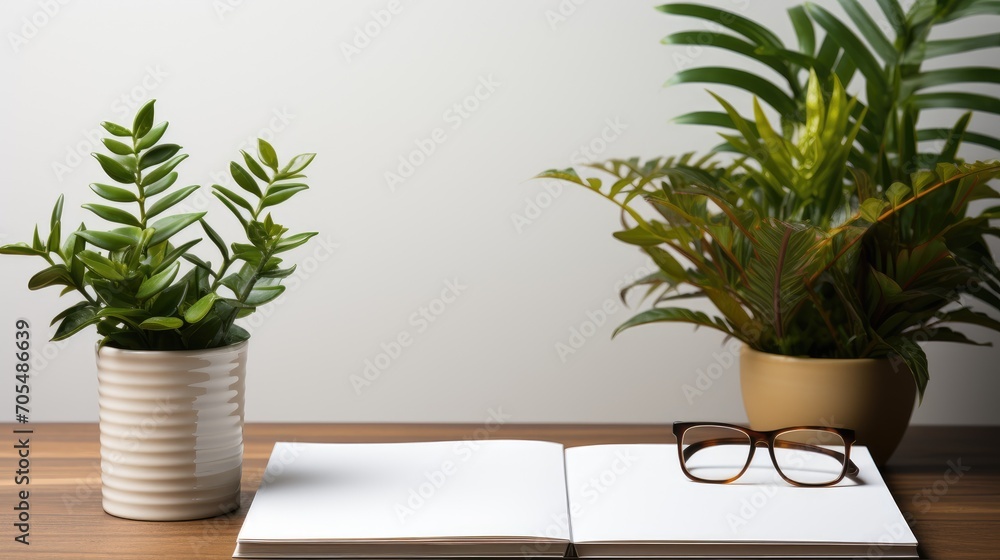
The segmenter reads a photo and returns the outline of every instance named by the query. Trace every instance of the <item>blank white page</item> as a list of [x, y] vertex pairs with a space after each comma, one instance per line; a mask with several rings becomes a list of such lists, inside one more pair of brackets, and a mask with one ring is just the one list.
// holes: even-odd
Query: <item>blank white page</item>
[[759, 448], [747, 473], [732, 484], [708, 484], [689, 481], [681, 471], [676, 444], [652, 444], [648, 445], [603, 445], [566, 449], [567, 480], [574, 542], [662, 542], [887, 543], [916, 545], [916, 540], [893, 500], [866, 448], [862, 446], [853, 446], [851, 456], [860, 469], [860, 478], [856, 481], [845, 478], [838, 486], [822, 488], [794, 487], [779, 478], [766, 449]]
[[487, 441], [470, 440], [458, 442], [355, 444], [276, 443], [262, 481], [239, 534], [238, 542], [291, 541], [481, 538], [485, 537], [570, 539], [564, 475], [563, 445], [548, 442], [495, 440]]

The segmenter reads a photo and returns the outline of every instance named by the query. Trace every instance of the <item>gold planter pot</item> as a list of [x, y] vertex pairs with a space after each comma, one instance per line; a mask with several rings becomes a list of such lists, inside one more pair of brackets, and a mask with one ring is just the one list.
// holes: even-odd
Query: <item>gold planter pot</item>
[[744, 346], [740, 354], [740, 378], [743, 399], [751, 427], [756, 430], [770, 430], [790, 426], [813, 425], [853, 428], [857, 435], [857, 445], [867, 445], [877, 464], [883, 465], [893, 453], [906, 430], [914, 407], [916, 388], [912, 375], [905, 366], [886, 359], [820, 359], [791, 357], [760, 352]]
[[131, 351], [103, 346], [97, 353], [99, 389], [102, 486], [103, 509], [111, 515], [137, 520], [160, 521], [188, 520], [216, 516], [239, 508], [243, 442], [245, 372], [247, 341], [227, 347], [195, 351]]

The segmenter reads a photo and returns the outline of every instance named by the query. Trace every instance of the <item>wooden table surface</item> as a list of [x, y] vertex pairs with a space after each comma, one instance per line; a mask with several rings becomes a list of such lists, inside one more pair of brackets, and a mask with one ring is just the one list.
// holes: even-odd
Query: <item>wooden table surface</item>
[[[258, 484], [274, 441], [357, 442], [456, 440], [481, 437], [559, 441], [569, 446], [602, 443], [672, 442], [667, 426], [613, 425], [504, 425], [490, 432], [481, 425], [404, 424], [247, 424], [241, 508], [235, 513], [210, 519], [186, 522], [143, 522], [120, 519], [105, 514], [101, 508], [98, 428], [96, 424], [33, 424], [30, 445], [30, 546], [15, 543], [14, 512], [17, 491], [25, 487], [13, 484], [17, 463], [13, 430], [24, 426], [0, 423], [8, 441], [0, 443], [0, 464], [4, 473], [0, 480], [1, 559], [231, 558], [237, 534]], [[949, 560], [1000, 559], [1000, 427], [939, 427], [913, 426], [883, 473], [891, 490], [920, 543], [923, 557]]]

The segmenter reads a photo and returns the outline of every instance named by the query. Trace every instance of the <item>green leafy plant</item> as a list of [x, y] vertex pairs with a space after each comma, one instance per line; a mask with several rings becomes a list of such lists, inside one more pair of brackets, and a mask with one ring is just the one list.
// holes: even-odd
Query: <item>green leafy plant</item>
[[[718, 126], [735, 131], [722, 134], [724, 142], [700, 158], [693, 153], [641, 162], [636, 158], [588, 165], [598, 176], [582, 178], [575, 170], [549, 170], [539, 176], [565, 180], [594, 191], [619, 207], [625, 228], [614, 236], [647, 252], [660, 270], [626, 287], [621, 296], [641, 286], [654, 305], [620, 326], [616, 333], [634, 326], [658, 322], [683, 322], [718, 330], [762, 351], [787, 355], [836, 358], [885, 357], [902, 361], [912, 372], [921, 396], [930, 377], [920, 341], [975, 343], [950, 325], [965, 323], [1000, 331], [1000, 321], [959, 301], [966, 294], [1000, 311], [1000, 272], [985, 239], [1000, 233], [990, 222], [1000, 218], [999, 194], [988, 183], [1000, 174], [1000, 162], [964, 163], [957, 155], [963, 140], [1000, 149], [1000, 140], [967, 130], [975, 110], [998, 112], [1000, 100], [986, 95], [922, 93], [924, 88], [959, 81], [997, 81], [998, 69], [920, 70], [925, 59], [1000, 43], [1000, 35], [940, 41], [928, 40], [933, 26], [984, 13], [984, 2], [919, 0], [905, 13], [895, 0], [880, 0], [879, 5], [897, 33], [895, 42], [885, 39], [872, 17], [853, 0], [840, 2], [869, 43], [862, 41], [849, 26], [819, 6], [808, 4], [790, 9], [800, 48], [791, 51], [766, 27], [736, 14], [695, 4], [669, 4], [659, 8], [666, 13], [709, 20], [733, 33], [710, 32], [708, 45], [740, 53], [774, 69], [787, 82], [779, 85], [735, 67], [694, 68], [677, 73], [667, 84], [699, 82], [734, 86], [754, 93], [753, 118], [740, 115], [729, 102], [715, 95], [722, 110], [685, 113], [676, 122]], [[943, 107], [971, 109], [950, 129], [917, 129], [921, 110]], [[676, 306], [676, 301], [694, 297], [707, 297], [719, 312], [715, 315]], [[706, 45], [706, 31], [674, 33], [664, 43]], [[855, 79], [863, 82], [868, 104], [849, 96], [844, 88]], [[944, 138], [936, 153], [918, 149], [919, 142]], [[773, 125], [760, 101], [777, 110], [780, 122]], [[969, 205], [988, 206], [976, 214]], [[816, 27], [827, 32], [820, 41]]]
[[[667, 85], [702, 83], [731, 86], [749, 92], [780, 113], [784, 128], [804, 123], [807, 94], [805, 69], [818, 74], [825, 96], [831, 95], [835, 76], [846, 86], [857, 78], [866, 94], [867, 105], [856, 101], [851, 114], [861, 125], [850, 160], [852, 165], [886, 188], [894, 182], [905, 182], [912, 172], [955, 160], [962, 141], [1000, 150], [1000, 139], [980, 131], [968, 131], [971, 114], [961, 117], [952, 128], [918, 127], [921, 111], [938, 109], [1000, 114], [1000, 98], [994, 95], [956, 91], [926, 90], [964, 83], [1000, 84], [1000, 68], [976, 66], [927, 70], [922, 66], [929, 60], [1000, 46], [1000, 33], [947, 39], [930, 40], [931, 32], [939, 26], [997, 13], [996, 2], [976, 0], [916, 0], [906, 12], [897, 0], [877, 0], [881, 13], [872, 15], [856, 0], [837, 0], [857, 30], [817, 3], [805, 3], [788, 11], [798, 42], [794, 48], [785, 45], [778, 36], [761, 24], [734, 13], [712, 7], [685, 3], [666, 4], [657, 8], [667, 14], [704, 20], [723, 31], [687, 31], [672, 34], [663, 39], [664, 44], [712, 47], [736, 53], [778, 73], [779, 80], [771, 80], [739, 67], [696, 67], [679, 71], [668, 80]], [[739, 123], [730, 114], [716, 111], [696, 112], [679, 115], [674, 122], [735, 128]], [[943, 147], [937, 152], [920, 151], [920, 142], [935, 142]], [[887, 37], [882, 27], [890, 28], [895, 37]], [[731, 147], [723, 144], [716, 149], [727, 150]]]
[[[101, 123], [110, 136], [102, 140], [110, 154], [93, 154], [114, 184], [92, 183], [90, 189], [107, 203], [86, 203], [82, 207], [117, 227], [108, 230], [90, 229], [83, 225], [62, 239], [63, 196], [59, 197], [51, 214], [49, 234], [43, 239], [36, 226], [32, 242], [0, 246], [0, 254], [39, 256], [49, 265], [29, 279], [29, 290], [61, 286], [61, 295], [76, 294], [84, 299], [58, 314], [51, 323], [59, 325], [52, 340], [63, 340], [94, 324], [104, 344], [131, 350], [205, 349], [229, 345], [248, 339], [250, 334], [234, 322], [283, 293], [281, 280], [294, 273], [295, 265], [283, 268], [279, 255], [305, 244], [316, 232], [288, 235], [288, 229], [274, 221], [270, 210], [307, 188], [302, 172], [312, 161], [316, 154], [300, 154], [281, 166], [272, 145], [259, 138], [257, 157], [241, 151], [243, 163], [230, 162], [230, 172], [237, 185], [248, 194], [242, 195], [215, 184], [212, 193], [233, 213], [245, 232], [246, 241], [227, 244], [205, 219], [206, 212], [170, 213], [166, 212], [198, 190], [198, 185], [176, 188], [178, 166], [187, 156], [177, 144], [161, 143], [169, 123], [154, 124], [154, 100], [140, 107], [130, 128], [110, 122]], [[217, 267], [190, 252], [203, 238], [175, 243], [175, 235], [197, 223], [221, 255]]]

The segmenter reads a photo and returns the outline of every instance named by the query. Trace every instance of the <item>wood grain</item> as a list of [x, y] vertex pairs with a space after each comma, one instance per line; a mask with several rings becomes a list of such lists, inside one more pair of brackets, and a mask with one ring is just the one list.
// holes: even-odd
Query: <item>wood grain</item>
[[[98, 430], [96, 424], [34, 424], [31, 436], [31, 526], [29, 547], [15, 543], [12, 510], [19, 487], [14, 482], [17, 458], [12, 446], [17, 442], [12, 430], [21, 426], [0, 423], [6, 441], [0, 442], [0, 469], [5, 471], [0, 479], [0, 528], [0, 558], [53, 559], [231, 558], [237, 536], [274, 441], [355, 442], [453, 440], [484, 437], [559, 441], [569, 446], [606, 443], [672, 442], [667, 426], [607, 425], [505, 425], [491, 432], [480, 425], [394, 424], [247, 424], [241, 508], [233, 514], [192, 522], [140, 522], [114, 518], [101, 509]], [[936, 427], [912, 426], [900, 448], [883, 473], [898, 504], [910, 522], [926, 558], [955, 560], [999, 558], [1000, 550], [1000, 427]]]

